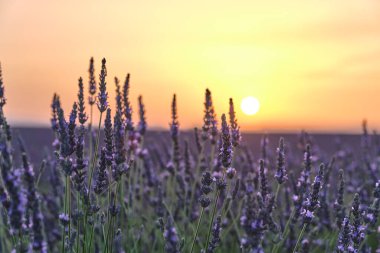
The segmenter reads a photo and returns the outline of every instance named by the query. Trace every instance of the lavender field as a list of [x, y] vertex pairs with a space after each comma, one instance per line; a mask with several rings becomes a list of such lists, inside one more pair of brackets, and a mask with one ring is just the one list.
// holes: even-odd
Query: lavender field
[[[204, 97], [203, 121], [192, 131], [181, 131], [181, 118], [187, 115], [177, 115], [177, 96], [173, 94], [168, 131], [150, 130], [143, 95], [138, 98], [139, 108], [132, 108], [129, 93], [134, 87], [129, 75], [122, 81], [107, 77], [106, 59], [103, 59], [99, 73], [95, 73], [93, 60], [90, 59], [89, 73], [83, 73], [84, 78], [78, 78], [77, 99], [70, 111], [63, 111], [60, 94], [51, 94], [51, 129], [14, 128], [7, 123], [7, 87], [0, 70], [0, 159], [1, 171], [0, 192], [1, 208], [0, 231], [0, 252], [65, 252], [78, 253], [101, 252], [105, 253], [142, 252], [192, 253], [233, 252], [251, 253], [272, 252], [380, 252], [380, 138], [365, 121], [357, 123], [362, 135], [326, 134], [310, 134], [304, 131], [297, 134], [252, 134], [241, 132], [233, 98], [228, 101], [230, 110], [221, 115], [216, 115], [211, 91], [206, 89]], [[116, 90], [116, 98], [108, 95], [109, 90]], [[100, 111], [100, 118], [92, 117], [95, 110]], [[111, 99], [116, 101], [116, 108], [109, 107]]]

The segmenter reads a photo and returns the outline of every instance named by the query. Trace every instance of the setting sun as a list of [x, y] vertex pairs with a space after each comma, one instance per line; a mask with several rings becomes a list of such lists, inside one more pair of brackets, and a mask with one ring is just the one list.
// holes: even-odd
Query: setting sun
[[256, 114], [259, 110], [260, 106], [259, 101], [255, 98], [251, 96], [247, 96], [249, 97], [244, 98], [241, 103], [241, 108], [244, 114], [245, 113], [247, 115], [252, 115]]

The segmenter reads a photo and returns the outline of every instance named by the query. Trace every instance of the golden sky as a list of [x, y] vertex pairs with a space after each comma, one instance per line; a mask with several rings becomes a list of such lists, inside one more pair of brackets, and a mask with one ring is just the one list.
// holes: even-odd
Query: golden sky
[[[149, 0], [140, 1], [122, 0], [100, 1], [0, 0], [0, 57], [8, 102], [5, 110], [12, 125], [49, 125], [50, 103], [54, 91], [60, 95], [67, 112], [76, 98], [77, 80], [82, 75], [87, 82], [88, 60], [93, 55], [98, 72], [102, 56], [107, 58], [109, 95], [114, 98], [114, 75], [123, 80], [127, 72], [131, 73], [131, 97], [136, 112], [138, 94], [142, 94], [146, 105], [148, 122], [151, 127], [169, 127], [171, 95], [177, 93], [179, 117], [182, 128], [190, 128], [201, 124], [205, 88], [211, 88], [217, 114], [227, 113], [229, 97], [233, 97], [237, 106], [238, 119], [244, 131], [296, 131], [300, 130], [344, 132], [359, 131], [362, 119], [368, 119], [370, 128], [380, 128], [380, 1], [352, 0], [316, 1], [312, 0], [272, 1], [240, 1], [204, 0], [183, 1]], [[247, 96], [255, 96], [261, 103], [260, 111], [255, 116], [245, 116], [240, 109], [240, 100]]]

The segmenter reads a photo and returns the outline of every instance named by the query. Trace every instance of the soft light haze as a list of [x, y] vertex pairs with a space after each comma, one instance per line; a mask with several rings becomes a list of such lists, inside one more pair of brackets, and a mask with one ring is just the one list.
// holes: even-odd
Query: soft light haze
[[[102, 56], [107, 58], [109, 96], [114, 104], [114, 76], [124, 79], [127, 72], [131, 73], [131, 97], [136, 112], [138, 94], [142, 94], [146, 105], [149, 127], [169, 127], [171, 95], [177, 93], [180, 128], [189, 128], [201, 124], [205, 88], [211, 89], [218, 116], [227, 111], [229, 96], [234, 98], [239, 121], [244, 131], [296, 131], [300, 130], [342, 132], [360, 131], [361, 121], [366, 117], [371, 128], [380, 128], [380, 1], [306, 1], [302, 0], [286, 1], [130, 1], [40, 1], [0, 0], [0, 55], [7, 98], [6, 113], [11, 125], [48, 125], [50, 117], [50, 103], [54, 91], [59, 94], [67, 111], [76, 98], [78, 77], [82, 75], [87, 83], [89, 58], [94, 55], [98, 75]], [[241, 98], [254, 95], [260, 102], [260, 111], [252, 116], [244, 115], [240, 108]]]

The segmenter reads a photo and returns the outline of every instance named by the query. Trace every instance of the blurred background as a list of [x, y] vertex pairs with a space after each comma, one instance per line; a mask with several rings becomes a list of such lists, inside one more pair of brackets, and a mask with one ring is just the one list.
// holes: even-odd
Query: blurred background
[[[138, 95], [142, 93], [146, 106], [148, 123], [151, 129], [168, 128], [172, 93], [177, 93], [180, 126], [183, 130], [202, 125], [204, 91], [208, 87], [212, 92], [216, 110], [219, 116], [228, 110], [228, 99], [233, 96], [242, 132], [299, 132], [302, 128], [311, 132], [330, 133], [360, 133], [361, 121], [366, 118], [371, 129], [380, 127], [380, 1], [305, 1], [301, 0], [287, 1], [197, 1], [54, 1], [0, 0], [0, 57], [7, 98], [6, 113], [11, 125], [19, 127], [49, 127], [51, 98], [54, 92], [58, 93], [67, 112], [76, 98], [78, 77], [83, 76], [87, 88], [89, 58], [93, 55], [98, 75], [102, 56], [107, 59], [108, 76], [107, 80], [111, 106], [114, 102], [114, 77], [124, 80], [127, 73], [131, 73], [131, 96], [136, 113]], [[256, 97], [260, 105], [255, 115], [246, 115], [240, 107], [241, 101], [248, 96]]]

